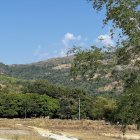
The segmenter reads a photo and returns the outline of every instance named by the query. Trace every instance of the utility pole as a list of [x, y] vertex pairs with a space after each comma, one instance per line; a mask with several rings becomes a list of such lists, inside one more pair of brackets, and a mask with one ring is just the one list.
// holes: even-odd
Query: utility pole
[[25, 110], [24, 114], [25, 112], [25, 120], [27, 116], [27, 111], [26, 106], [24, 112]]
[[81, 118], [81, 105], [80, 96], [79, 99], [79, 121]]

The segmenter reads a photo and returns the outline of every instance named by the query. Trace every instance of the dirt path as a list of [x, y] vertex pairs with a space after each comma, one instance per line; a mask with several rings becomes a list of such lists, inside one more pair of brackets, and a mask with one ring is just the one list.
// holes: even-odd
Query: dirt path
[[65, 135], [59, 134], [55, 134], [51, 132], [48, 130], [36, 127], [29, 127], [32, 128], [40, 134], [41, 136], [54, 139], [55, 140], [78, 140], [78, 139], [73, 137], [69, 137]]

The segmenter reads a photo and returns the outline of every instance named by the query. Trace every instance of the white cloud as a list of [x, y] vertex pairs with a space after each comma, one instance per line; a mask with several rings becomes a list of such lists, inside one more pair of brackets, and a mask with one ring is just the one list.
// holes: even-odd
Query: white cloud
[[102, 35], [99, 35], [96, 40], [98, 42], [96, 43], [101, 43], [106, 46], [114, 46], [114, 43], [110, 35], [106, 34]]
[[72, 33], [68, 32], [64, 35], [64, 36], [62, 40], [62, 42], [63, 46], [59, 52], [59, 54], [58, 55], [62, 57], [62, 56], [66, 56], [66, 54], [69, 48], [70, 48], [74, 45], [78, 44], [78, 46], [81, 42], [83, 40], [81, 35], [77, 35], [77, 36]]
[[80, 36], [79, 34], [76, 38], [76, 40], [81, 40], [82, 38], [81, 34]]
[[67, 41], [74, 40], [75, 38], [75, 36], [71, 33], [66, 33], [64, 37], [64, 40]]
[[65, 34], [63, 39], [62, 40], [63, 45], [66, 47], [68, 47], [68, 43], [71, 41], [79, 41], [83, 38], [82, 37], [81, 35], [76, 36], [73, 34], [68, 32], [68, 33]]
[[83, 37], [80, 35], [75, 35], [72, 33], [68, 32], [63, 36], [62, 40], [58, 41], [59, 42], [52, 43], [49, 45], [46, 46], [48, 47], [43, 47], [40, 45], [38, 45], [38, 46], [33, 53], [34, 56], [38, 58], [36, 59], [43, 60], [41, 59], [46, 59], [54, 57], [62, 57], [67, 55], [67, 52], [69, 48], [73, 47], [73, 45], [80, 46], [86, 46], [87, 37]]

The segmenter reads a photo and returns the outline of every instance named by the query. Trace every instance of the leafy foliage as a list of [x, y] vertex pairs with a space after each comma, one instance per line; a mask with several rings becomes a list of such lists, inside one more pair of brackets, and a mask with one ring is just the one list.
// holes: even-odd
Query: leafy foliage
[[122, 125], [122, 130], [124, 134], [125, 134], [127, 126], [128, 125], [136, 124], [138, 129], [140, 128], [140, 83], [133, 85], [131, 88], [127, 89], [127, 90], [123, 95], [119, 97], [117, 102], [117, 106], [112, 113], [112, 116], [113, 117], [109, 118], [111, 122], [118, 124], [116, 123], [120, 122], [118, 123]]
[[51, 98], [46, 95], [30, 94], [0, 94], [0, 116], [3, 117], [9, 118], [18, 117], [22, 117], [20, 118], [27, 117], [37, 117], [44, 116], [42, 117], [48, 116], [52, 117], [55, 113], [58, 108], [59, 108], [59, 104], [56, 100]]
[[130, 41], [129, 43], [130, 43], [134, 46], [139, 46], [140, 44], [140, 24], [139, 26], [140, 20], [140, 11], [139, 7], [140, 3], [140, 0], [105, 0], [88, 0], [93, 2], [93, 8], [97, 10], [97, 11], [101, 11], [105, 6], [106, 12], [106, 18], [104, 20], [104, 24], [108, 24], [106, 23], [111, 20], [113, 22], [113, 26], [114, 28], [118, 28], [122, 29], [123, 36], [124, 35], [128, 36], [128, 37]]
[[[112, 115], [105, 117], [114, 122], [119, 122], [122, 126], [122, 130], [125, 134], [126, 126], [133, 123], [139, 125], [139, 120], [140, 112], [136, 110], [139, 106], [139, 89], [138, 87], [140, 79], [139, 77], [140, 67], [140, 29], [140, 0], [87, 0], [92, 2], [94, 10], [100, 11], [105, 8], [106, 10], [106, 14], [103, 23], [106, 24], [111, 20], [113, 28], [111, 31], [111, 36], [112, 38], [114, 33], [113, 29], [119, 28], [123, 32], [120, 36], [122, 39], [118, 45], [119, 48], [111, 53], [116, 55], [109, 55], [116, 61], [110, 61], [114, 63], [104, 63], [107, 59], [106, 54], [112, 54], [108, 51], [104, 53], [100, 49], [99, 53], [95, 50], [99, 50], [99, 49], [76, 51], [74, 61], [71, 70], [72, 76], [76, 79], [75, 77], [89, 78], [95, 81], [96, 79], [94, 78], [95, 74], [99, 73], [99, 69], [102, 72], [101, 77], [103, 77], [103, 73], [105, 73], [107, 69], [111, 66], [111, 73], [114, 78], [115, 79], [124, 86], [125, 95], [121, 97], [120, 101], [118, 102], [116, 107], [111, 111]], [[101, 114], [99, 113], [94, 113], [98, 116], [105, 116], [104, 113], [105, 108], [102, 106], [102, 102], [106, 104], [104, 99], [100, 98], [99, 103], [97, 99], [96, 106], [97, 111], [101, 109], [100, 104], [104, 109]], [[103, 57], [100, 57], [100, 54], [104, 54]], [[74, 50], [75, 52], [75, 47]]]
[[110, 118], [110, 114], [116, 109], [117, 105], [115, 101], [115, 100], [107, 98], [105, 98], [101, 96], [102, 97], [97, 97], [95, 102], [94, 103], [94, 107], [96, 108], [93, 108], [93, 114], [96, 114], [94, 115], [95, 119], [109, 119]]
[[103, 55], [104, 55], [101, 51], [101, 49], [96, 48], [98, 47], [93, 47], [89, 50], [81, 50], [81, 49], [76, 52], [74, 60], [72, 63], [71, 70], [71, 74], [74, 78], [75, 80], [76, 78], [76, 77], [81, 75], [81, 77], [85, 79], [89, 79], [93, 78], [93, 77], [97, 71], [98, 74], [99, 69], [99, 65], [100, 67], [103, 59]]
[[[99, 119], [104, 118], [107, 114], [108, 110], [113, 111], [113, 107], [111, 110], [109, 105], [113, 101], [105, 98], [105, 97], [100, 99], [100, 98], [92, 96], [88, 94], [84, 91], [80, 89], [64, 87], [65, 86], [60, 86], [52, 84], [45, 80], [39, 80], [27, 81], [19, 79], [17, 79], [1, 75], [0, 79], [2, 88], [0, 94], [0, 117], [12, 118], [17, 117], [24, 118], [29, 117], [27, 118], [34, 117], [44, 117], [48, 116], [51, 118], [72, 119], [77, 119], [78, 117], [78, 104], [79, 97], [81, 100], [81, 118], [86, 119]], [[6, 91], [3, 89], [5, 86], [9, 88]], [[104, 108], [107, 111], [103, 111]]]

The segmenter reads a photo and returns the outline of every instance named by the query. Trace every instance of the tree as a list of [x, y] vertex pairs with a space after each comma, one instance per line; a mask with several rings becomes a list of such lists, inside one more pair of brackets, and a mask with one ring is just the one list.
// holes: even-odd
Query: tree
[[110, 121], [116, 122], [114, 123], [120, 122], [118, 123], [122, 125], [122, 130], [123, 134], [125, 134], [127, 126], [130, 125], [135, 124], [137, 125], [137, 129], [139, 129], [140, 127], [140, 83], [134, 85], [126, 91], [121, 97], [120, 95], [117, 105], [117, 107], [113, 115], [114, 115], [112, 120]]
[[[75, 57], [71, 67], [71, 74], [75, 80], [77, 78], [75, 77], [82, 76], [78, 78], [90, 79], [93, 78], [94, 74], [99, 70], [99, 66], [101, 66], [101, 59], [102, 61], [104, 57], [102, 51], [101, 53], [101, 49], [96, 48], [98, 47], [93, 46], [93, 47], [90, 48], [92, 49], [82, 50], [81, 49], [77, 50], [77, 51], [75, 55], [77, 57]], [[73, 51], [75, 51], [75, 47], [74, 49]], [[71, 51], [73, 50], [69, 50]]]
[[[127, 60], [131, 60], [133, 57], [133, 59], [137, 56], [135, 55], [139, 55], [140, 51], [140, 7], [139, 9], [140, 4], [140, 0], [100, 0], [89, 0], [87, 1], [91, 1], [95, 10], [100, 11], [105, 8], [106, 10], [105, 18], [103, 21], [104, 24], [106, 24], [110, 21], [112, 21], [112, 25], [113, 29], [118, 28], [122, 30], [122, 38], [126, 41], [121, 41], [120, 45], [124, 47], [120, 49], [119, 48], [117, 53], [118, 57], [118, 62], [124, 62], [124, 58]], [[113, 36], [113, 30], [111, 30]], [[129, 49], [126, 48], [130, 47], [129, 48]], [[90, 56], [90, 55], [91, 54], [87, 55]], [[133, 52], [133, 56], [132, 54]], [[82, 57], [81, 59], [83, 59]], [[124, 39], [125, 38], [127, 39]]]
[[[121, 39], [119, 46], [122, 47], [118, 49], [116, 53], [117, 55], [118, 64], [125, 64], [123, 65], [129, 64], [133, 66], [131, 67], [138, 66], [140, 63], [140, 58], [139, 60], [140, 52], [140, 0], [89, 0], [87, 1], [92, 1], [93, 7], [95, 10], [100, 11], [104, 8], [106, 9], [105, 19], [103, 21], [104, 24], [106, 24], [110, 21], [112, 21], [112, 27], [114, 28], [110, 31], [112, 31], [112, 35], [114, 34], [113, 29], [120, 28], [122, 32], [120, 36], [122, 40]], [[132, 63], [133, 60], [133, 65]]]
[[105, 7], [106, 11], [106, 16], [104, 20], [103, 20], [105, 25], [108, 21], [112, 21], [113, 25], [114, 28], [118, 28], [122, 29], [122, 34], [128, 36], [128, 38], [131, 42], [132, 46], [133, 45], [139, 46], [140, 44], [140, 7], [139, 9], [140, 4], [140, 0], [89, 0], [87, 1], [92, 1], [93, 7], [95, 10], [100, 11]]
[[[102, 74], [103, 73], [107, 70], [105, 69], [111, 65], [109, 64], [114, 64], [114, 69], [113, 73], [120, 77], [117, 77], [123, 81], [120, 82], [124, 83], [125, 87], [132, 86], [129, 82], [133, 83], [137, 83], [137, 81], [140, 81], [140, 78], [135, 78], [140, 71], [140, 0], [89, 0], [87, 1], [92, 2], [93, 6], [94, 9], [98, 11], [102, 11], [102, 9], [106, 9], [105, 18], [103, 21], [104, 24], [107, 24], [110, 20], [112, 23], [112, 27], [111, 34], [112, 38], [115, 31], [115, 29], [119, 28], [122, 32], [120, 36], [122, 40], [121, 39], [119, 45], [118, 43], [118, 48], [114, 51], [112, 51], [114, 55], [109, 55], [115, 60], [110, 63], [106, 63], [106, 65], [102, 65], [101, 60], [107, 60], [106, 54], [111, 54], [111, 52], [107, 50], [107, 51], [103, 50], [103, 49], [99, 51], [99, 49], [97, 48], [86, 50], [80, 50], [79, 48], [77, 52], [75, 48], [74, 47], [75, 56], [74, 61], [72, 64], [71, 70], [71, 74], [75, 80], [77, 76], [79, 78], [93, 79], [93, 78], [99, 71], [99, 69], [103, 68]], [[121, 75], [120, 70], [116, 72], [117, 68], [116, 67], [117, 65], [121, 65], [123, 70], [124, 75]], [[103, 51], [105, 52], [103, 55]], [[124, 72], [127, 71], [127, 73]]]
[[16, 96], [17, 95], [11, 94], [3, 94], [2, 97], [1, 102], [1, 106], [0, 104], [2, 111], [2, 112], [1, 116], [4, 117], [13, 118], [18, 116], [19, 107], [18, 106], [18, 100], [15, 100]]
[[[140, 117], [140, 111], [135, 110], [139, 108], [139, 91], [137, 85], [138, 82], [139, 84], [140, 78], [138, 79], [140, 71], [140, 16], [140, 0], [87, 0], [91, 1], [95, 10], [100, 11], [105, 8], [106, 9], [105, 18], [103, 21], [104, 24], [106, 24], [110, 21], [112, 21], [112, 25], [113, 29], [111, 31], [111, 37], [113, 37], [114, 30], [118, 28], [123, 32], [119, 35], [122, 39], [118, 45], [119, 48], [113, 52], [102, 50], [96, 49], [75, 51], [74, 47], [75, 56], [74, 61], [71, 68], [71, 73], [75, 80], [78, 77], [83, 78], [90, 79], [88, 78], [95, 80], [94, 77], [95, 74], [99, 74], [99, 69], [103, 74], [108, 66], [113, 65], [115, 71], [112, 71], [112, 74], [116, 74], [117, 77], [125, 83], [125, 95], [121, 99], [118, 104], [118, 109], [112, 114], [116, 114], [109, 119], [114, 121], [118, 120], [122, 126], [123, 133], [125, 133], [126, 127], [129, 124], [133, 124], [133, 123], [137, 124], [139, 129], [140, 120], [139, 115]], [[107, 56], [111, 56], [117, 60], [113, 61], [110, 61], [104, 65], [105, 60], [110, 60]], [[97, 105], [99, 104], [96, 109], [101, 109], [100, 105], [105, 101], [100, 99]], [[115, 73], [118, 64], [121, 70], [117, 71], [119, 73]], [[95, 115], [99, 111], [94, 110]], [[96, 115], [103, 116], [103, 114], [98, 114]], [[109, 55], [114, 54], [116, 55]]]
[[107, 120], [110, 119], [110, 114], [112, 114], [112, 113], [116, 108], [116, 104], [115, 100], [103, 97], [97, 97], [93, 104], [93, 109], [92, 109], [94, 117], [94, 119], [103, 119]]

